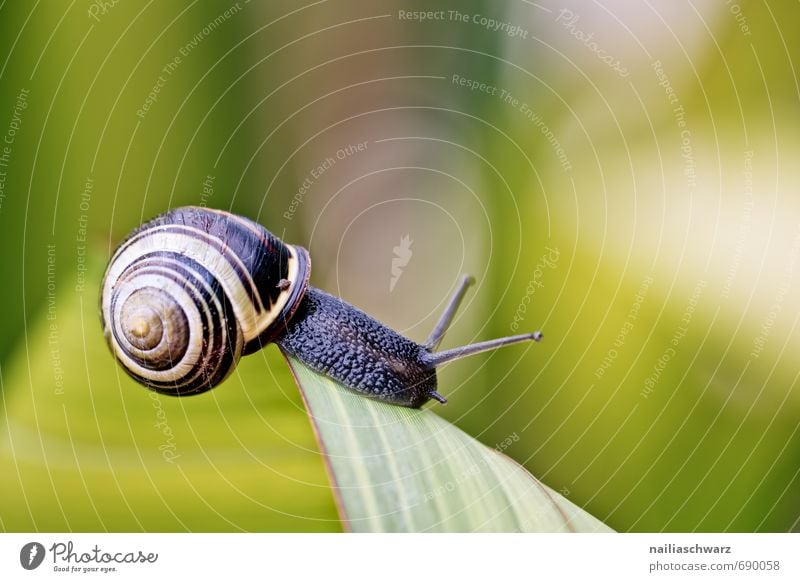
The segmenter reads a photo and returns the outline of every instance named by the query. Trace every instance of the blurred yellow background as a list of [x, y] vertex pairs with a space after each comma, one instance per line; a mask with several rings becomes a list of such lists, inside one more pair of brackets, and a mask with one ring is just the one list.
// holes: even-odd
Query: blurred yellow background
[[0, 529], [7, 531], [337, 531], [341, 529], [317, 444], [286, 365], [275, 347], [244, 359], [231, 380], [207, 395], [177, 400], [151, 394], [127, 378], [106, 350], [97, 313], [98, 285], [110, 251], [131, 228], [172, 206], [200, 204], [244, 214], [312, 253], [312, 284], [342, 297], [417, 341], [425, 339], [463, 271], [478, 279], [443, 347], [542, 328], [546, 341], [454, 363], [440, 373], [440, 389], [451, 402], [435, 411], [490, 446], [512, 439], [504, 451], [569, 499], [620, 531], [786, 531], [800, 528], [798, 257], [800, 253], [800, 83], [795, 65], [800, 48], [798, 3], [724, 2], [627, 3], [619, 0], [549, 2], [237, 2], [139, 3], [120, 1], [4, 3], [0, 6], [0, 301], [4, 313], [0, 333]]

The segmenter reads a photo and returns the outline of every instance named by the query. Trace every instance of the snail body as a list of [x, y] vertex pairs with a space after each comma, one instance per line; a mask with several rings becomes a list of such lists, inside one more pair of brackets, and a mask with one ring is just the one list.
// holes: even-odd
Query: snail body
[[437, 384], [435, 369], [424, 361], [425, 350], [419, 345], [378, 322], [363, 312], [336, 297], [310, 286], [296, 315], [288, 324], [286, 333], [275, 342], [286, 352], [307, 363], [316, 370], [365, 395], [395, 404], [418, 407], [432, 397], [442, 399], [436, 390]]
[[105, 337], [113, 354], [131, 377], [159, 393], [178, 396], [201, 393], [218, 385], [230, 374], [241, 356], [255, 352], [270, 343], [276, 343], [281, 350], [365, 396], [402, 406], [419, 407], [431, 398], [443, 403], [447, 400], [437, 392], [436, 367], [444, 362], [517, 342], [541, 339], [540, 332], [497, 339], [439, 352], [435, 351], [472, 279], [465, 277], [431, 336], [423, 345], [413, 342], [349, 304], [308, 284], [312, 262], [305, 248], [284, 243], [259, 224], [228, 212], [197, 207], [182, 207], [163, 214], [134, 230], [120, 245], [111, 258], [101, 288], [101, 317]]

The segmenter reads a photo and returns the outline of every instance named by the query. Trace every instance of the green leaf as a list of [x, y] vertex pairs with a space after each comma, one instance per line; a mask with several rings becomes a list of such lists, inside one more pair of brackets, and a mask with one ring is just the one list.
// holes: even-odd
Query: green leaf
[[564, 531], [609, 532], [610, 528], [540, 482], [507, 456], [487, 447], [427, 409], [409, 409], [364, 398], [292, 358], [288, 359], [302, 393], [324, 455], [343, 521], [350, 530], [357, 532], [411, 532], [434, 531], [461, 532], [488, 531], [560, 532]]
[[428, 410], [405, 409], [368, 400], [292, 361], [325, 457], [318, 454], [313, 432], [284, 360], [274, 346], [244, 359], [224, 385], [200, 397], [174, 398], [157, 396], [127, 377], [108, 351], [97, 317], [97, 292], [103, 265], [99, 260], [90, 269], [91, 282], [84, 294], [60, 295], [54, 310], [29, 323], [26, 343], [0, 372], [0, 531], [336, 531], [341, 528], [322, 461], [326, 460], [345, 527], [355, 531], [479, 531], [548, 530], [607, 531], [606, 527], [533, 479], [513, 461], [488, 449]]

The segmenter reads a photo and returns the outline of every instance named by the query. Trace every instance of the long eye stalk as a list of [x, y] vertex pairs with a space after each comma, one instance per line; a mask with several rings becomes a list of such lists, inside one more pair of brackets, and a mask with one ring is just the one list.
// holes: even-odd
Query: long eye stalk
[[485, 341], [438, 352], [433, 352], [441, 342], [455, 315], [469, 287], [475, 282], [474, 278], [468, 275], [464, 275], [460, 284], [454, 293], [433, 331], [422, 347], [430, 352], [425, 356], [426, 362], [433, 368], [445, 363], [482, 352], [489, 351], [505, 346], [528, 341], [540, 342], [544, 335], [539, 331]]

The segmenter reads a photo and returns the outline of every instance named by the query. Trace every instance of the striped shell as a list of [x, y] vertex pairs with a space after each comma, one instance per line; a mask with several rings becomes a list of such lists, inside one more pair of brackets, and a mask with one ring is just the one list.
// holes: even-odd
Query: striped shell
[[105, 337], [114, 355], [133, 378], [161, 393], [179, 396], [204, 392], [222, 382], [232, 371], [241, 355], [257, 351], [284, 329], [305, 294], [310, 273], [310, 259], [306, 249], [285, 244], [257, 223], [226, 212], [197, 207], [183, 207], [164, 214], [139, 227], [121, 244], [112, 257], [102, 283], [101, 314]]

